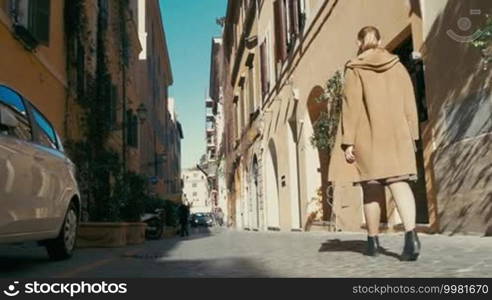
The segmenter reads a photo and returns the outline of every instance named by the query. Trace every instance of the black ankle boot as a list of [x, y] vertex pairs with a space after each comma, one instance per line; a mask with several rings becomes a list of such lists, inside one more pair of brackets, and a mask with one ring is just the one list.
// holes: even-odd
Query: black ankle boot
[[378, 236], [372, 237], [368, 236], [367, 241], [367, 248], [366, 255], [371, 256], [378, 256], [379, 254], [379, 241]]
[[420, 253], [421, 245], [416, 231], [412, 230], [405, 233], [405, 242], [403, 252], [401, 256], [401, 260], [404, 261], [416, 261]]

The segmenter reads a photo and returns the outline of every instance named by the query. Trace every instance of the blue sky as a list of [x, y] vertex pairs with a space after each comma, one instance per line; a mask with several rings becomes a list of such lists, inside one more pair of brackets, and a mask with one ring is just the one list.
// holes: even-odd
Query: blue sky
[[170, 97], [176, 98], [178, 117], [183, 126], [184, 136], [182, 143], [182, 167], [186, 168], [194, 166], [205, 152], [205, 96], [209, 86], [210, 54], [212, 37], [221, 35], [221, 29], [215, 22], [216, 18], [225, 15], [227, 0], [160, 0], [161, 9], [171, 61], [174, 80], [174, 84], [170, 89]]

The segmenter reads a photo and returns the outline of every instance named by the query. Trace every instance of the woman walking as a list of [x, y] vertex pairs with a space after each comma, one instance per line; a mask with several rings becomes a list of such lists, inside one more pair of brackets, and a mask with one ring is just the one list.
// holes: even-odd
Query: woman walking
[[[415, 228], [416, 216], [415, 199], [408, 182], [416, 179], [415, 141], [419, 139], [418, 121], [413, 87], [408, 73], [397, 56], [391, 54], [381, 47], [381, 37], [377, 28], [369, 26], [363, 28], [358, 35], [359, 52], [357, 57], [346, 64], [344, 99], [342, 107], [341, 147], [344, 155], [342, 167], [355, 167], [356, 178], [353, 183], [362, 187], [364, 203], [364, 212], [368, 230], [367, 247], [367, 255], [377, 256], [379, 248], [378, 232], [381, 212], [380, 203], [384, 198], [384, 187], [389, 186], [405, 228], [405, 242], [401, 260], [408, 261], [416, 260], [420, 252], [420, 244]], [[333, 171], [333, 168], [341, 168], [334, 163], [329, 172], [341, 171], [340, 169]]]

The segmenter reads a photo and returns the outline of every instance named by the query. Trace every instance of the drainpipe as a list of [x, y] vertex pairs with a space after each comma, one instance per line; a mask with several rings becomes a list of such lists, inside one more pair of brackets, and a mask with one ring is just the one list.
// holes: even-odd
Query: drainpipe
[[[120, 64], [122, 71], [122, 78], [123, 82], [122, 87], [122, 165], [124, 175], [127, 169], [127, 149], [126, 145], [127, 137], [127, 126], [128, 126], [126, 118], [127, 105], [126, 102], [126, 67], [125, 62], [123, 57]], [[120, 34], [126, 32], [125, 28], [126, 24], [126, 20], [125, 13], [124, 9], [120, 6], [120, 15], [122, 15], [122, 19], [120, 22]], [[124, 42], [124, 38], [123, 36], [121, 42], [123, 47], [125, 47]], [[126, 191], [124, 195], [126, 198]]]

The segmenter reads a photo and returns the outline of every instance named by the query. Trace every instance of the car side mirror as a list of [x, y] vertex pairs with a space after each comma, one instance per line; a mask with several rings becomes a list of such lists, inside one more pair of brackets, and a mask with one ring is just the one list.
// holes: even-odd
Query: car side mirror
[[19, 126], [19, 122], [14, 113], [9, 110], [8, 108], [1, 106], [0, 107], [0, 125], [2, 125], [9, 128], [16, 128]]

